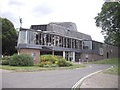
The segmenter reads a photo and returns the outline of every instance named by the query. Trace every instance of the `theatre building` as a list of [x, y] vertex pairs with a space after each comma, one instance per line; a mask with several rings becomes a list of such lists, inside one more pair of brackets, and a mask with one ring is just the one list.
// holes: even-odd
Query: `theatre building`
[[118, 53], [118, 48], [114, 46], [108, 45], [100, 42], [94, 41], [92, 39], [90, 35], [88, 35], [78, 32], [77, 29], [76, 24], [71, 22], [52, 22], [52, 23], [41, 25], [31, 25], [30, 29], [20, 28], [19, 34], [17, 48], [18, 46], [18, 52], [19, 54], [26, 53], [24, 54], [29, 54], [33, 57], [35, 65], [36, 64], [38, 64], [40, 55], [50, 54], [53, 55], [59, 55], [71, 62], [87, 62], [91, 61], [104, 59], [108, 58], [112, 58], [117, 57]]

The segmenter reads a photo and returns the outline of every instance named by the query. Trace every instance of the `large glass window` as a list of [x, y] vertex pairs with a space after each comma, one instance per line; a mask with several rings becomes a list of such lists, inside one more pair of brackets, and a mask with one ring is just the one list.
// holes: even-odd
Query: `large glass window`
[[98, 55], [103, 55], [104, 54], [103, 47], [103, 43], [98, 42], [94, 41], [91, 43], [93, 43], [93, 47], [92, 45], [93, 50], [98, 52], [100, 54]]
[[27, 39], [26, 37], [27, 33], [26, 35], [27, 31], [20, 31], [19, 34], [18, 43], [27, 43]]
[[30, 31], [28, 31], [28, 38], [29, 44], [36, 44], [36, 32]]
[[92, 41], [83, 41], [83, 49], [92, 49]]

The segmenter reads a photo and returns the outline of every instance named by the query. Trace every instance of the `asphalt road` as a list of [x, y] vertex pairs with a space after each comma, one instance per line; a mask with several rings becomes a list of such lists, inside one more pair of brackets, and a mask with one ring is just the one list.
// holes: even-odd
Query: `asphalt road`
[[97, 64], [93, 64], [88, 67], [84, 68], [71, 69], [67, 70], [60, 70], [48, 71], [32, 72], [3, 72], [2, 75], [2, 88], [70, 88], [77, 83], [80, 79], [89, 74], [95, 72], [99, 70], [106, 69], [110, 67], [110, 65], [103, 65]]

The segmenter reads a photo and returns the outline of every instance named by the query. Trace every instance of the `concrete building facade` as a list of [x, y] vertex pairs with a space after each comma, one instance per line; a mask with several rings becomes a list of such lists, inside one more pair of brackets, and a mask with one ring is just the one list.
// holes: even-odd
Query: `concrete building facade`
[[108, 45], [100, 42], [94, 41], [92, 39], [90, 35], [88, 35], [81, 33], [77, 31], [77, 27], [75, 23], [69, 22], [52, 22], [52, 23], [41, 25], [31, 25], [30, 29], [20, 28], [18, 42], [17, 46], [18, 48], [18, 53], [24, 53], [29, 54], [33, 57], [35, 65], [36, 64], [38, 64], [40, 55], [49, 54], [55, 55], [59, 55], [68, 60], [68, 61], [77, 62], [87, 62], [91, 61], [104, 59], [109, 58], [113, 58], [118, 56], [118, 48], [114, 46]]

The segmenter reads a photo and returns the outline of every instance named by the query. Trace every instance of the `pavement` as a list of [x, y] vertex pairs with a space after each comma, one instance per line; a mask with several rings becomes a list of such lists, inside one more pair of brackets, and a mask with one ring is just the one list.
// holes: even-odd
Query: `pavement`
[[90, 76], [83, 81], [81, 86], [79, 87], [82, 88], [118, 88], [118, 75], [116, 75], [106, 74], [101, 72], [96, 74], [95, 74], [91, 76]]
[[6, 71], [2, 72], [2, 88], [72, 88], [76, 83], [77, 82], [82, 78], [91, 73], [101, 70], [106, 69], [110, 67], [110, 65], [95, 64], [91, 64], [90, 66], [89, 64], [89, 67], [73, 69], [65, 70], [60, 70], [48, 71], [32, 72], [12, 72]]

